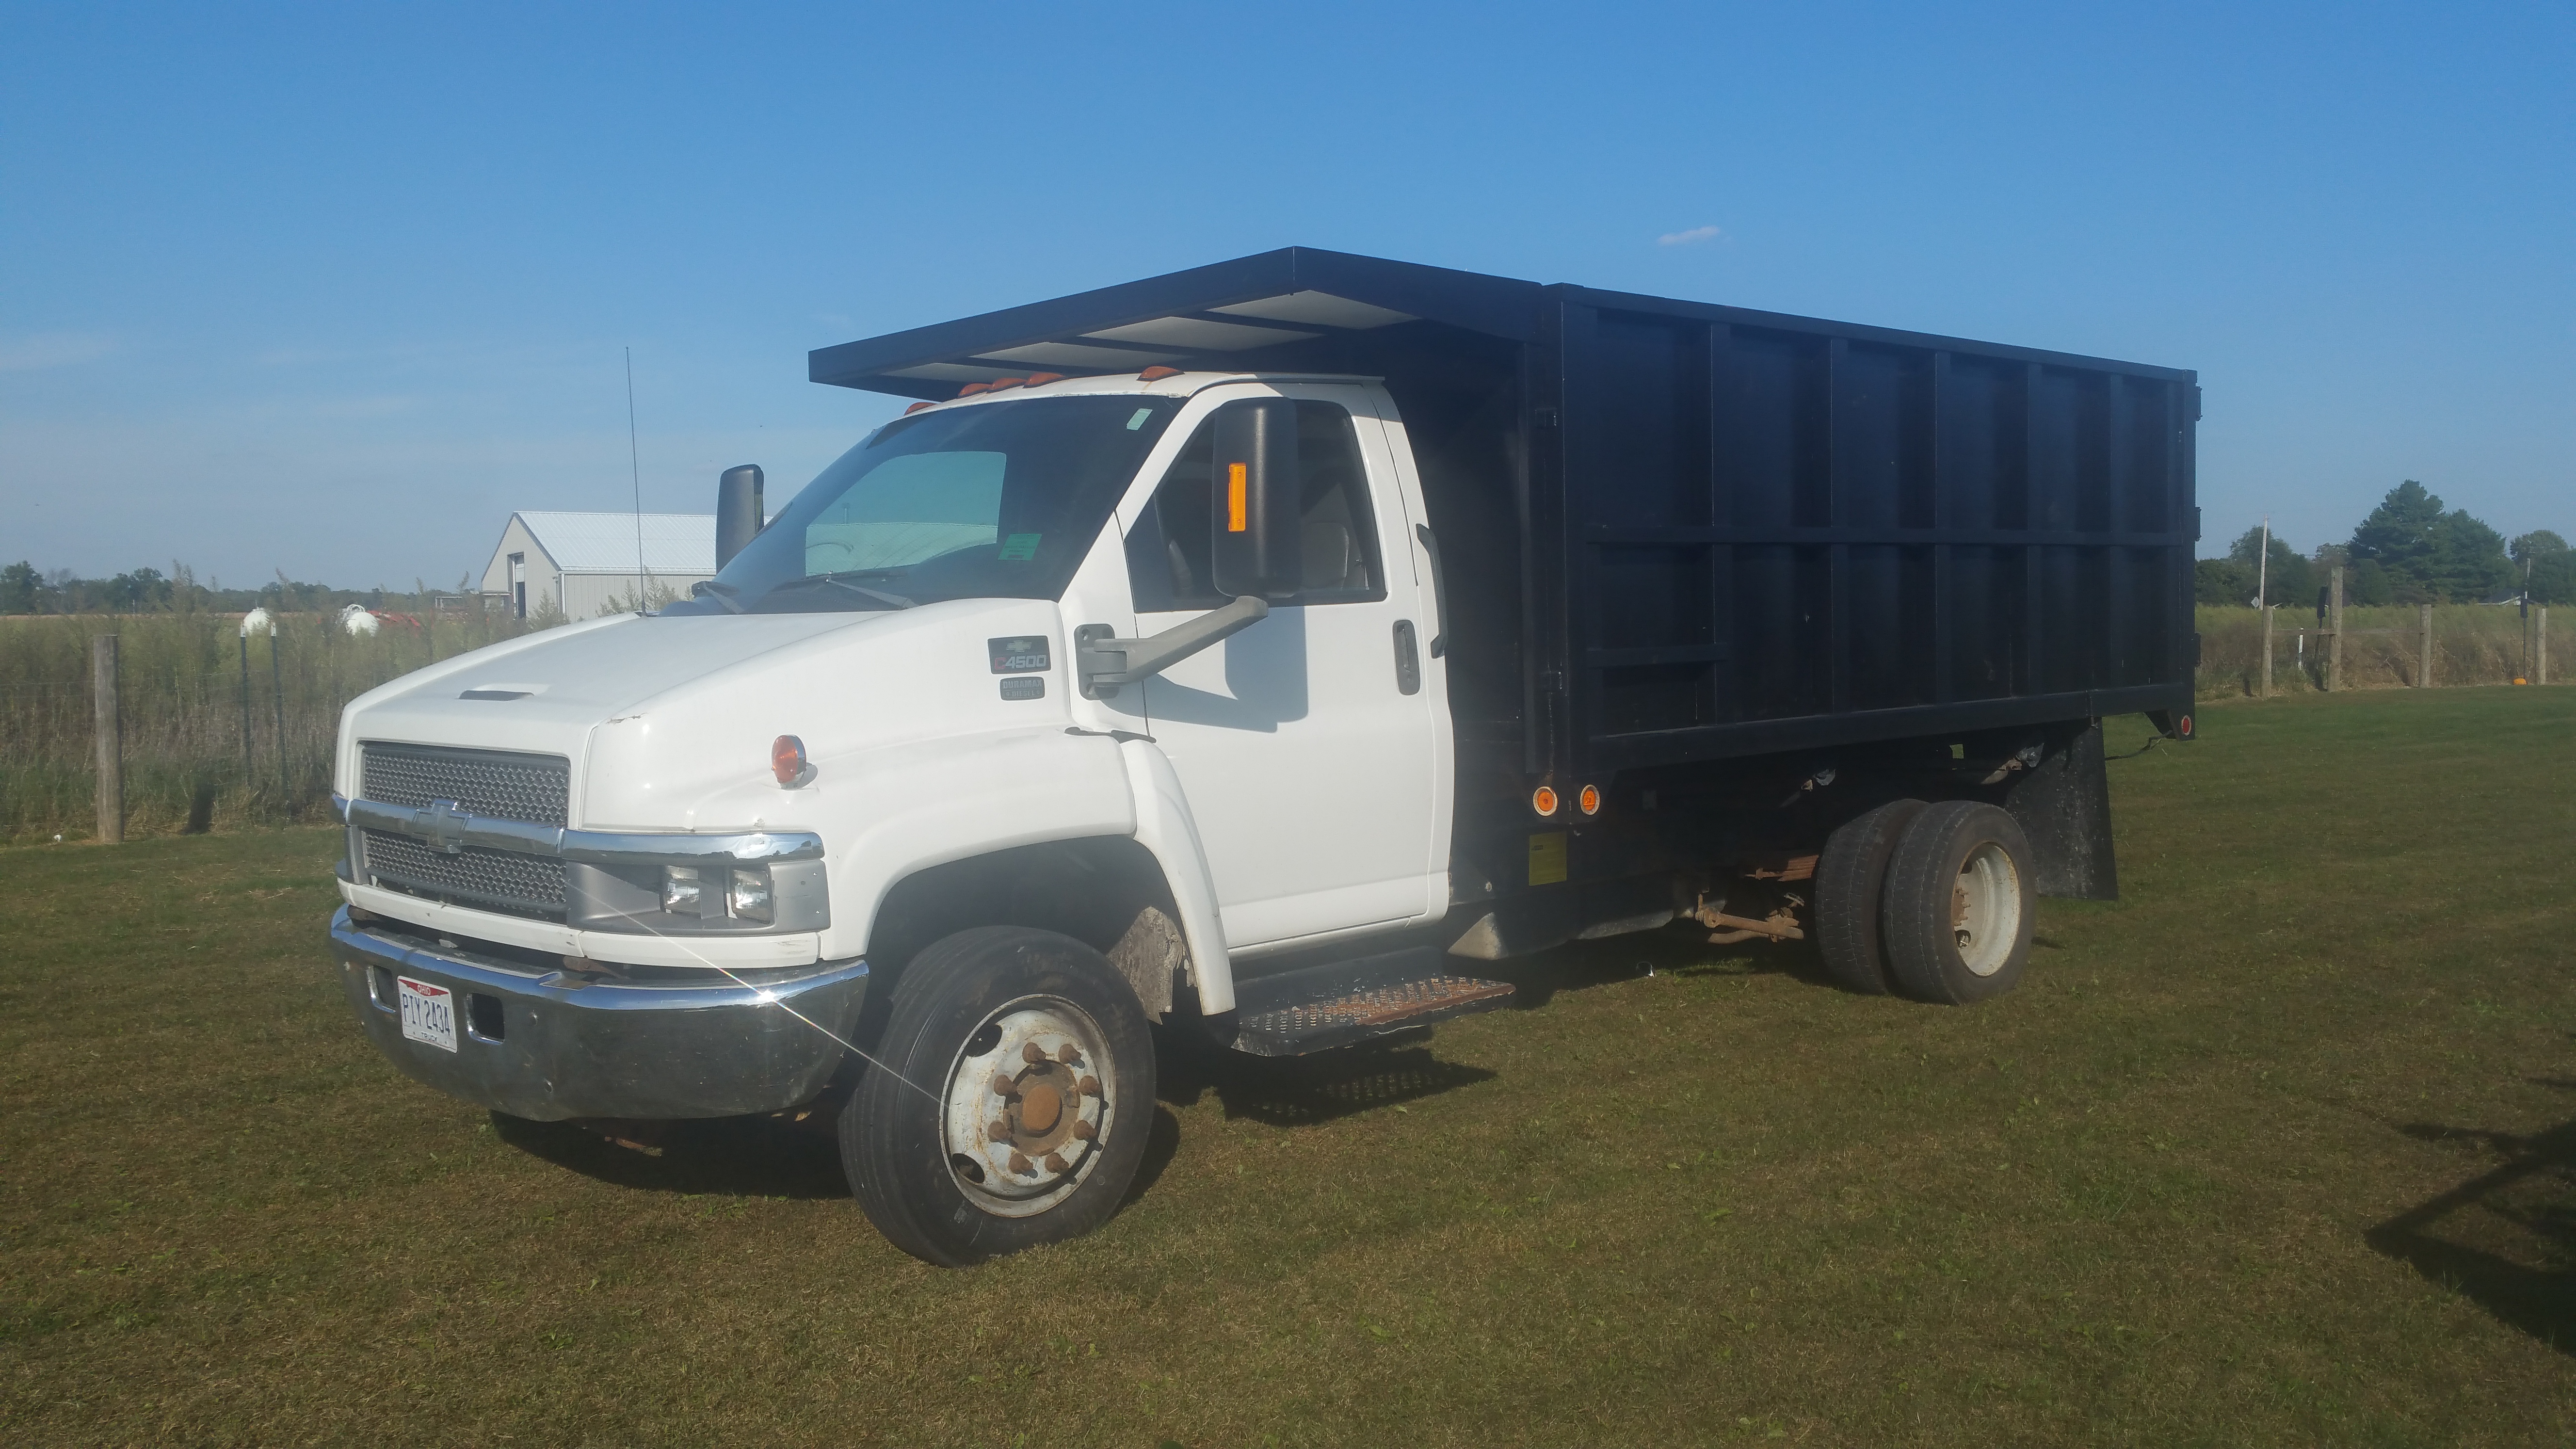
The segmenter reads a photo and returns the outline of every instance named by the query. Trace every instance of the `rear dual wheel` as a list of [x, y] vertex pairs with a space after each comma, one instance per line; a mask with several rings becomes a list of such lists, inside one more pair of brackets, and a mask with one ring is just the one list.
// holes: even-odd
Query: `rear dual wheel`
[[1876, 808], [1830, 836], [1817, 869], [1818, 945], [1830, 973], [1847, 988], [1874, 994], [1894, 990], [1917, 1001], [1966, 1005], [2004, 994], [2017, 986], [2028, 958], [2036, 897], [2028, 841], [2008, 812], [1977, 801], [1898, 801]]
[[1137, 1172], [1151, 1119], [1155, 1073], [1151, 1038], [1130, 985], [1098, 952], [1066, 936], [1018, 927], [984, 927], [946, 937], [915, 956], [895, 988], [888, 1023], [839, 1127], [844, 1167], [859, 1203], [883, 1235], [905, 1251], [939, 1266], [960, 1266], [1089, 1232], [1113, 1214]]

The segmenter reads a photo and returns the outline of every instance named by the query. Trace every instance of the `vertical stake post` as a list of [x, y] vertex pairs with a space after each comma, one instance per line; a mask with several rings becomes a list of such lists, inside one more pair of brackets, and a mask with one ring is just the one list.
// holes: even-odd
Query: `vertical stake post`
[[282, 690], [282, 676], [279, 658], [279, 649], [282, 621], [273, 621], [270, 630], [273, 697], [275, 713], [276, 739], [281, 797], [292, 810], [292, 801], [287, 799], [290, 790], [287, 768], [287, 749]]
[[2431, 603], [2419, 605], [2421, 640], [2417, 688], [2432, 688], [2434, 676], [2433, 643], [2433, 611]]
[[2548, 677], [2548, 645], [2547, 606], [2543, 605], [2539, 611], [2535, 684], [2546, 684]]
[[2327, 665], [2327, 691], [2332, 692], [2341, 690], [2341, 662], [2344, 650], [2344, 568], [2337, 566], [2331, 570], [2330, 597], [2330, 634]]
[[2266, 602], [2262, 610], [2262, 637], [2261, 698], [2271, 698], [2273, 691], [2273, 673], [2274, 669], [2273, 644], [2274, 608]]
[[246, 791], [253, 787], [252, 706], [250, 696], [251, 680], [247, 641], [249, 633], [245, 627], [240, 636], [241, 712], [241, 740], [244, 768], [244, 786]]
[[119, 703], [119, 635], [105, 634], [93, 637], [93, 690], [97, 784], [96, 829], [101, 843], [121, 843], [124, 838], [121, 755], [121, 717]]

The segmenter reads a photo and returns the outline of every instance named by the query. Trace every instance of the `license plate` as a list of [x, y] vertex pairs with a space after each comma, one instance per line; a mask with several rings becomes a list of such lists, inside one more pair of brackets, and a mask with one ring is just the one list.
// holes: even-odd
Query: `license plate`
[[422, 981], [397, 977], [398, 1001], [402, 1034], [406, 1039], [423, 1042], [449, 1052], [458, 1052], [456, 1020], [456, 994], [449, 989]]

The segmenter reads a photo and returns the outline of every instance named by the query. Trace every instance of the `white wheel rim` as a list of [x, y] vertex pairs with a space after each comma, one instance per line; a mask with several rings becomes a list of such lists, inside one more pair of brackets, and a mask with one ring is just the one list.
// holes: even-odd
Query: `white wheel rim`
[[2004, 967], [2017, 943], [2022, 913], [2022, 896], [2017, 870], [2009, 853], [1992, 841], [1979, 844], [1962, 863], [1952, 892], [1951, 925], [1956, 950], [1969, 973], [1986, 978]]
[[1027, 1217], [1048, 1211], [1073, 1193], [1095, 1165], [1114, 1125], [1116, 1068], [1105, 1048], [1105, 1034], [1086, 1012], [1059, 997], [1035, 996], [1012, 1001], [993, 1012], [962, 1043], [942, 1095], [942, 1145], [953, 1179], [971, 1203], [995, 1216]]

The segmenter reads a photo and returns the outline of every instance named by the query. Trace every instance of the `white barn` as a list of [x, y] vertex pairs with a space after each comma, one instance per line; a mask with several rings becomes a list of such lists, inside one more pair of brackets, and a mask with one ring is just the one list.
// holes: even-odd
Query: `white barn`
[[522, 619], [552, 603], [573, 621], [613, 612], [621, 599], [630, 605], [641, 593], [658, 586], [685, 598], [694, 584], [716, 574], [714, 515], [647, 513], [640, 516], [642, 573], [638, 574], [638, 515], [627, 513], [522, 511], [512, 514], [482, 578], [482, 593], [506, 597], [510, 611]]

